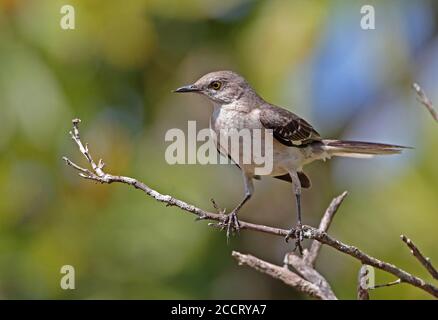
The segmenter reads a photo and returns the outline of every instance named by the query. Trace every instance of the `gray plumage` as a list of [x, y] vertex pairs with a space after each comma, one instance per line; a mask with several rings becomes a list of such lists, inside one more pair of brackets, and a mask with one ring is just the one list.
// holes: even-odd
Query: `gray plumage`
[[[271, 129], [273, 136], [273, 170], [269, 175], [292, 183], [297, 202], [298, 226], [295, 230], [301, 230], [301, 213], [300, 200], [301, 188], [307, 188], [311, 186], [310, 179], [302, 172], [303, 166], [316, 160], [324, 160], [334, 156], [361, 157], [371, 157], [377, 155], [398, 154], [405, 147], [388, 144], [354, 141], [330, 140], [322, 139], [320, 135], [306, 120], [287, 110], [271, 104], [261, 98], [243, 77], [231, 71], [219, 71], [206, 74], [193, 84], [179, 88], [174, 92], [192, 92], [204, 95], [213, 103], [214, 109], [210, 122], [211, 129], [218, 133], [221, 130], [240, 129]], [[243, 163], [241, 157], [233, 159], [242, 171], [245, 188], [245, 197], [229, 215], [227, 237], [233, 228], [238, 229], [237, 213], [253, 193], [253, 185], [252, 180], [257, 177], [254, 171], [256, 165]], [[218, 150], [224, 154], [224, 149], [218, 142]], [[297, 237], [301, 240], [302, 234]], [[225, 153], [225, 156], [232, 156]]]

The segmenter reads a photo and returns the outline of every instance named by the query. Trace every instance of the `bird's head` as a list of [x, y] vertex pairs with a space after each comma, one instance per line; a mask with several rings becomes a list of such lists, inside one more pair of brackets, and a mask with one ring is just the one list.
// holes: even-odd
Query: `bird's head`
[[228, 104], [236, 101], [246, 96], [255, 94], [252, 89], [244, 78], [236, 73], [231, 71], [215, 71], [207, 74], [198, 79], [195, 83], [178, 88], [173, 92], [182, 93], [192, 92], [204, 95], [217, 104]]

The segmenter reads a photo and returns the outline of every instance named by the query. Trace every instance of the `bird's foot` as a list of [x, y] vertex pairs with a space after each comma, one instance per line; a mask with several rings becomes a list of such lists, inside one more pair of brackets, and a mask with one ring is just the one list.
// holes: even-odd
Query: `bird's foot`
[[214, 199], [210, 199], [213, 205], [218, 214], [222, 214], [226, 217], [219, 223], [215, 225], [221, 229], [221, 230], [225, 230], [226, 227], [226, 232], [227, 242], [229, 242], [229, 238], [235, 230], [238, 233], [240, 229], [240, 224], [237, 216], [237, 212], [238, 211], [234, 210], [230, 213], [226, 215], [225, 216], [226, 209], [223, 209], [218, 206]]
[[302, 246], [303, 236], [303, 228], [301, 223], [298, 223], [296, 227], [289, 230], [288, 233], [285, 238], [285, 241], [288, 242], [290, 238], [294, 238], [295, 240], [295, 246], [293, 250], [294, 251], [296, 251], [298, 249], [299, 252], [302, 256], [303, 250]]
[[226, 228], [226, 232], [227, 242], [229, 242], [229, 238], [235, 230], [238, 234], [240, 230], [240, 224], [237, 215], [237, 211], [233, 211], [227, 215], [221, 224], [222, 226], [222, 230]]

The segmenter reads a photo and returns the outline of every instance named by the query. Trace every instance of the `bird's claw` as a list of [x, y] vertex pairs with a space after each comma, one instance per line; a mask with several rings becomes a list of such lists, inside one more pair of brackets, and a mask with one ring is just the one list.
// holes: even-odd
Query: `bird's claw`
[[235, 230], [238, 234], [240, 230], [240, 224], [237, 216], [237, 212], [233, 211], [227, 215], [221, 225], [221, 229], [224, 230], [226, 226], [226, 232], [227, 240], [228, 242], [231, 235]]
[[303, 240], [303, 231], [302, 224], [299, 223], [295, 228], [291, 228], [288, 232], [285, 238], [285, 241], [288, 242], [290, 238], [294, 238], [295, 240], [295, 245], [293, 251], [295, 251], [298, 249], [299, 252], [302, 256], [303, 250], [302, 246], [301, 244]]
[[224, 220], [219, 223], [216, 226], [220, 228], [221, 230], [225, 230], [226, 227], [226, 230], [227, 242], [229, 242], [229, 238], [235, 230], [238, 234], [240, 229], [240, 224], [237, 216], [237, 212], [238, 211], [234, 210], [232, 212], [227, 215], [226, 215], [225, 214], [226, 210], [227, 209], [221, 209], [217, 204], [213, 198], [211, 199], [210, 199], [212, 203], [214, 208], [217, 212], [219, 214], [225, 215]]
[[227, 209], [221, 209], [217, 204], [213, 198], [211, 198], [210, 201], [211, 201], [214, 208], [218, 214], [225, 214], [226, 210]]
[[302, 227], [299, 223], [295, 228], [292, 228], [290, 229], [285, 237], [285, 241], [288, 242], [291, 238], [295, 239], [299, 239], [302, 240], [303, 238], [302, 231]]

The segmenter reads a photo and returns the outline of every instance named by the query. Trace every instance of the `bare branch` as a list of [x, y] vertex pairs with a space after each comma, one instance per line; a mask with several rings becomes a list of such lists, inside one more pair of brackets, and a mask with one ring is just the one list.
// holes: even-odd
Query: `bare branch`
[[413, 83], [412, 86], [417, 95], [417, 100], [425, 106], [433, 118], [434, 120], [438, 122], [438, 114], [433, 105], [431, 100], [427, 97], [426, 93], [423, 90], [418, 83]]
[[[96, 164], [90, 154], [87, 145], [84, 146], [80, 139], [78, 127], [80, 120], [76, 119], [73, 122], [73, 131], [71, 134], [72, 138], [78, 146], [80, 151], [90, 164], [92, 171], [84, 168], [76, 164], [66, 157], [63, 158], [67, 164], [79, 172], [81, 177], [102, 183], [110, 184], [116, 182], [130, 185], [137, 189], [142, 190], [146, 195], [150, 196], [156, 200], [164, 203], [168, 206], [175, 206], [183, 210], [196, 215], [198, 220], [209, 220], [218, 221], [224, 223], [226, 216], [225, 214], [208, 212], [169, 195], [164, 195], [153, 189], [141, 182], [133, 178], [108, 174], [103, 171], [104, 164], [101, 160]], [[385, 271], [399, 278], [401, 282], [408, 283], [425, 291], [438, 298], [438, 288], [411, 274], [391, 264], [379, 260], [369, 255], [353, 246], [345, 244], [331, 237], [324, 231], [306, 225], [302, 227], [304, 238], [316, 240], [356, 259], [363, 263]], [[240, 225], [241, 229], [246, 229], [284, 237], [289, 234], [288, 230], [261, 225], [240, 221]], [[256, 262], [255, 258], [241, 261], [252, 261], [262, 269]], [[315, 296], [319, 296], [316, 292], [321, 292], [320, 288], [319, 291], [312, 291]], [[270, 271], [274, 273], [275, 268]], [[279, 268], [283, 267], [273, 266]]]
[[242, 254], [238, 252], [233, 251], [231, 255], [237, 259], [239, 265], [246, 265], [259, 271], [282, 281], [286, 284], [293, 287], [306, 294], [312, 297], [325, 300], [327, 299], [326, 295], [321, 290], [318, 286], [310, 282], [305, 280], [295, 273], [289, 270], [285, 267], [281, 267], [270, 263], [248, 254]]
[[[89, 153], [88, 144], [83, 145], [80, 138], [78, 126], [81, 121], [81, 120], [77, 118], [72, 120], [73, 126], [73, 131], [70, 131], [71, 138], [73, 139], [78, 146], [80, 151], [85, 157], [90, 164], [94, 172], [100, 177], [104, 175], [103, 171], [102, 170], [104, 166], [103, 160], [99, 160], [98, 164], [96, 164]], [[78, 169], [82, 169], [79, 167], [75, 168]]]
[[285, 257], [284, 263], [293, 267], [298, 273], [301, 276], [308, 281], [318, 286], [323, 293], [326, 300], [337, 300], [336, 296], [332, 290], [330, 285], [326, 279], [310, 265], [306, 263], [305, 259], [299, 257], [293, 253], [288, 253]]
[[410, 248], [411, 252], [416, 259], [423, 265], [432, 276], [433, 278], [438, 280], [438, 272], [432, 264], [430, 260], [430, 258], [424, 256], [415, 244], [408, 238], [404, 235], [401, 235], [401, 238], [404, 243]]
[[372, 289], [372, 290], [385, 287], [388, 287], [400, 284], [401, 282], [401, 280], [399, 279], [396, 280], [385, 284], [375, 285], [374, 286], [374, 287], [368, 289]]
[[408, 283], [425, 291], [438, 298], [438, 287], [426, 282], [422, 279], [419, 278], [392, 264], [384, 262], [369, 255], [354, 246], [347, 245], [333, 238], [326, 233], [312, 227], [304, 226], [304, 233], [306, 238], [315, 239], [339, 251], [349, 255], [359, 260], [364, 264], [367, 264], [392, 274], [400, 279], [400, 281]]
[[[348, 195], [348, 191], [344, 191], [341, 195], [337, 197], [332, 200], [329, 206], [326, 210], [321, 221], [318, 229], [325, 232], [327, 231], [338, 209], [347, 195]], [[320, 241], [313, 241], [310, 249], [304, 257], [307, 264], [314, 266], [322, 245]]]

